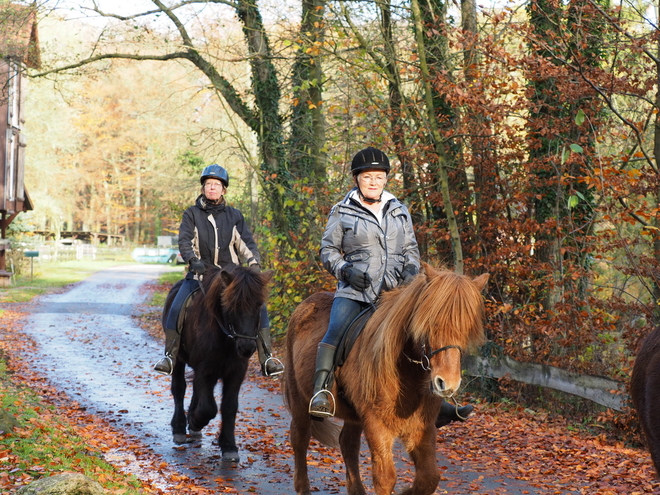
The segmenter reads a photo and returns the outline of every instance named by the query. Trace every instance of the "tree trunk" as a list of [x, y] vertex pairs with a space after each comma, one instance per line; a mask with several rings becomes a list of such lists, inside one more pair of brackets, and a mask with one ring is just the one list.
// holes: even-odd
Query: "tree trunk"
[[450, 161], [447, 155], [437, 121], [429, 70], [426, 59], [425, 43], [427, 38], [423, 29], [422, 18], [418, 0], [412, 0], [412, 9], [415, 27], [416, 41], [420, 64], [421, 75], [424, 89], [426, 104], [426, 110], [438, 167], [438, 175], [440, 179], [440, 185], [445, 213], [447, 219], [454, 261], [454, 269], [457, 273], [463, 274], [464, 262], [459, 228], [451, 201], [448, 169]]
[[291, 174], [311, 187], [321, 195], [326, 183], [325, 123], [322, 108], [323, 72], [322, 68], [321, 47], [324, 38], [325, 22], [324, 18], [325, 0], [302, 0], [302, 18], [298, 43], [300, 44], [292, 70], [292, 81], [294, 100], [292, 108], [291, 131], [288, 142], [288, 152]]

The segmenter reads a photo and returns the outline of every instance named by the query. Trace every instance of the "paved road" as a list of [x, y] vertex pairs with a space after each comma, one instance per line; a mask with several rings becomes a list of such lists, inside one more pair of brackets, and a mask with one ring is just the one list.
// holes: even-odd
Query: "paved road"
[[[25, 329], [38, 343], [38, 355], [31, 358], [56, 387], [91, 412], [107, 419], [141, 440], [175, 469], [210, 487], [234, 486], [240, 493], [257, 493], [262, 495], [292, 493], [293, 457], [287, 443], [289, 416], [282, 404], [278, 384], [265, 388], [263, 379], [255, 376], [257, 365], [253, 366], [241, 392], [237, 432], [242, 461], [236, 466], [221, 463], [219, 452], [211, 443], [219, 420], [214, 420], [206, 429], [201, 444], [180, 447], [173, 444], [169, 425], [172, 409], [169, 393], [169, 378], [154, 373], [151, 368], [161, 352], [161, 344], [135, 325], [131, 316], [145, 296], [140, 289], [143, 284], [158, 277], [169, 266], [144, 264], [115, 267], [95, 274], [65, 293], [46, 296], [39, 299]], [[528, 485], [454, 459], [438, 459], [443, 479], [437, 493], [528, 494], [538, 493]], [[318, 495], [344, 493], [343, 483], [344, 475], [332, 452], [312, 445], [310, 477]], [[155, 474], [142, 471], [130, 452], [109, 453], [108, 460], [142, 477], [157, 482]], [[411, 474], [406, 455], [400, 452], [398, 490]], [[366, 486], [370, 487], [367, 449], [365, 453], [364, 476]]]

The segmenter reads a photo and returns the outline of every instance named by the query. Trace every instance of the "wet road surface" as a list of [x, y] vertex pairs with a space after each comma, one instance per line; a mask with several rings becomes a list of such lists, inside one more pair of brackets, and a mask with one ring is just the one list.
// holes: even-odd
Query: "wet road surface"
[[[140, 290], [143, 284], [157, 277], [170, 266], [145, 264], [114, 267], [97, 273], [63, 293], [44, 296], [38, 299], [24, 329], [37, 343], [38, 355], [29, 357], [54, 386], [90, 412], [106, 419], [141, 441], [178, 472], [200, 481], [202, 485], [213, 488], [232, 486], [241, 493], [274, 494], [292, 493], [293, 458], [288, 439], [289, 414], [283, 406], [277, 379], [268, 381], [257, 376], [256, 355], [241, 391], [236, 433], [242, 461], [237, 465], [221, 463], [219, 450], [211, 444], [219, 425], [218, 417], [205, 428], [202, 442], [181, 447], [173, 444], [169, 424], [173, 412], [169, 390], [170, 379], [152, 372], [152, 366], [162, 353], [162, 344], [136, 325], [131, 316], [147, 295]], [[535, 489], [524, 483], [454, 459], [448, 459], [438, 454], [438, 464], [443, 480], [436, 493], [524, 494], [537, 493]], [[310, 480], [319, 495], [345, 493], [343, 469], [334, 453], [313, 442], [310, 451]], [[130, 452], [113, 452], [107, 457], [110, 462], [158, 485], [156, 474], [142, 471]], [[397, 490], [401, 490], [412, 475], [411, 466], [405, 454], [398, 449]], [[363, 479], [368, 490], [371, 485], [368, 451], [363, 445]], [[215, 393], [218, 400], [222, 389], [219, 385]]]

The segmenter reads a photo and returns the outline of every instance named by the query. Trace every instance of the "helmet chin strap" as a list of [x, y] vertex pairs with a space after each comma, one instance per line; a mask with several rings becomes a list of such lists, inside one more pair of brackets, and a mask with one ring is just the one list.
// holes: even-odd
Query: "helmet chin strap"
[[374, 199], [366, 198], [359, 187], [358, 185], [358, 192], [360, 199], [364, 202], [369, 204], [373, 204], [381, 202], [382, 196], [382, 191], [381, 193], [379, 197], [380, 198]]

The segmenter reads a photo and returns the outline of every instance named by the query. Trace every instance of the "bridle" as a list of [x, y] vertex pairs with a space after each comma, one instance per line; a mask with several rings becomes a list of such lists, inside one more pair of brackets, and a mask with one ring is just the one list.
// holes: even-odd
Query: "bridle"
[[458, 349], [462, 356], [463, 352], [462, 347], [455, 345], [449, 345], [439, 348], [428, 353], [426, 351], [426, 344], [422, 344], [422, 355], [420, 360], [415, 360], [403, 353], [409, 362], [420, 365], [424, 371], [431, 371], [430, 359], [439, 353], [451, 349]]
[[[218, 317], [214, 315], [214, 318], [219, 327], [222, 331], [228, 338], [233, 340], [240, 339], [251, 340], [256, 341], [258, 338], [258, 336], [252, 336], [244, 334], [240, 334], [235, 331], [234, 327], [230, 324], [226, 325], [222, 323]], [[202, 275], [199, 275], [199, 286], [204, 297], [206, 298], [206, 292], [203, 286]], [[222, 305], [221, 310], [222, 312]]]

